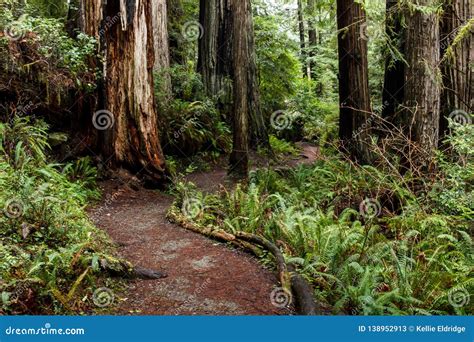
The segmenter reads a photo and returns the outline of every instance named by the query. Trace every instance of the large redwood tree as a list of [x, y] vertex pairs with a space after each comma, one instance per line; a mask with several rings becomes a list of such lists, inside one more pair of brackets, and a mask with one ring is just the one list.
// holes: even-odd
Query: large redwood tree
[[[160, 142], [157, 112], [155, 106], [153, 71], [155, 64], [155, 49], [162, 49], [161, 45], [154, 47], [154, 40], [159, 41], [154, 33], [152, 4], [156, 5], [158, 1], [134, 0], [112, 1], [104, 2], [100, 0], [83, 0], [81, 4], [81, 27], [84, 32], [97, 38], [100, 43], [100, 52], [103, 56], [103, 70], [104, 78], [102, 86], [103, 103], [92, 119], [99, 132], [98, 149], [108, 163], [115, 167], [124, 167], [141, 174], [150, 180], [161, 182], [165, 173], [165, 162]], [[160, 9], [167, 10], [164, 5]]]
[[439, 0], [410, 0], [406, 9], [406, 17], [407, 27], [405, 49], [405, 57], [408, 64], [405, 68], [405, 75], [404, 106], [411, 139], [417, 144], [422, 153], [417, 160], [424, 164], [432, 155], [438, 146], [439, 132], [440, 110], [441, 81], [439, 77], [440, 49], [440, 35], [438, 10]]
[[369, 157], [367, 145], [369, 130], [367, 123], [371, 112], [368, 77], [368, 63], [367, 40], [360, 36], [363, 29], [362, 25], [366, 25], [366, 15], [362, 5], [354, 0], [337, 0], [337, 7], [338, 24], [339, 76], [340, 114], [340, 137], [344, 150], [348, 150], [353, 158], [362, 161], [368, 161]]

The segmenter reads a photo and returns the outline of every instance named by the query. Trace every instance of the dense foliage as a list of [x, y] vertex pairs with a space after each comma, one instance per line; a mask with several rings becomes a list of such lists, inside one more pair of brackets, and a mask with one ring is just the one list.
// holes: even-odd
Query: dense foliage
[[[243, 231], [261, 235], [280, 245], [289, 262], [293, 262], [315, 287], [315, 298], [337, 314], [362, 314], [366, 315], [463, 314], [472, 313], [472, 304], [463, 306], [473, 289], [473, 229], [474, 213], [473, 182], [474, 170], [473, 127], [456, 126], [449, 140], [452, 150], [439, 155], [438, 173], [428, 178], [415, 178], [386, 171], [370, 166], [357, 166], [338, 156], [328, 155], [313, 166], [302, 166], [279, 173], [270, 169], [263, 169], [254, 172], [248, 185], [210, 195], [200, 193], [188, 186], [181, 187], [181, 202], [190, 198], [197, 198], [203, 204], [189, 218], [200, 225], [222, 228], [230, 232]], [[461, 304], [458, 298], [465, 298]]]
[[12, 124], [0, 124], [0, 206], [1, 210], [0, 221], [0, 289], [2, 301], [0, 312], [36, 314], [45, 313], [61, 313], [87, 310], [91, 303], [93, 290], [99, 283], [99, 258], [110, 249], [108, 240], [104, 233], [94, 227], [85, 213], [86, 204], [99, 196], [95, 186], [96, 172], [89, 159], [81, 159], [69, 164], [48, 163], [46, 155], [49, 148], [47, 126], [41, 122], [31, 125], [27, 119], [16, 118]]

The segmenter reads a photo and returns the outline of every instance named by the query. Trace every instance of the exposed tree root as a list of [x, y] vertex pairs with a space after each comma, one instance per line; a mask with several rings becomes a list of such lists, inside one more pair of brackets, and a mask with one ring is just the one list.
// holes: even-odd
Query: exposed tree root
[[220, 241], [228, 242], [257, 256], [261, 255], [260, 247], [268, 251], [274, 256], [276, 263], [280, 282], [283, 288], [292, 293], [297, 305], [300, 314], [305, 315], [313, 315], [322, 314], [313, 298], [313, 290], [309, 283], [300, 275], [296, 271], [294, 265], [287, 265], [283, 255], [280, 250], [276, 245], [264, 238], [253, 234], [243, 232], [239, 232], [234, 235], [216, 227], [202, 227], [189, 221], [185, 215], [181, 214], [178, 208], [173, 205], [168, 212], [167, 217], [170, 221], [186, 229]]
[[113, 276], [131, 279], [143, 279], [148, 280], [159, 279], [167, 277], [167, 275], [159, 271], [152, 270], [137, 266], [134, 266], [130, 263], [124, 260], [114, 259], [110, 258], [101, 259], [100, 264], [101, 268], [108, 273]]

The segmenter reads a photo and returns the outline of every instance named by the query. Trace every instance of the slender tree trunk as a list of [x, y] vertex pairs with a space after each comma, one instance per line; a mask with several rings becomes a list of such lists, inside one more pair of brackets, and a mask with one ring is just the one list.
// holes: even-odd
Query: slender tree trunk
[[234, 88], [233, 93], [233, 150], [230, 159], [230, 172], [235, 175], [241, 177], [247, 178], [249, 161], [248, 159], [249, 139], [249, 117], [250, 105], [249, 96], [250, 92], [248, 79], [249, 71], [249, 58], [250, 54], [249, 47], [249, 37], [247, 29], [249, 25], [250, 0], [231, 0], [232, 18], [232, 32], [233, 54], [232, 59]]
[[367, 41], [360, 38], [361, 26], [366, 23], [366, 15], [361, 5], [353, 0], [337, 0], [337, 7], [338, 25], [339, 33], [338, 37], [339, 53], [339, 82], [340, 104], [340, 137], [343, 149], [349, 151], [352, 157], [360, 161], [369, 161], [369, 154], [367, 148], [367, 143], [370, 127], [367, 127], [368, 119], [371, 111], [368, 78]]
[[315, 24], [315, 0], [308, 0], [308, 18], [309, 16], [308, 22], [309, 54], [310, 61], [309, 64], [309, 68], [312, 79], [316, 80], [316, 66], [315, 59], [316, 55], [315, 50], [318, 44], [316, 27]]
[[[464, 115], [474, 112], [474, 23], [472, 23], [474, 12], [474, 2], [471, 0], [452, 0], [452, 2], [446, 2], [444, 9], [444, 14], [441, 21], [441, 53], [443, 57], [442, 69], [444, 86], [442, 91], [440, 133], [442, 136], [446, 133], [448, 126], [447, 117], [456, 110]], [[448, 48], [452, 46], [454, 39], [460, 34], [463, 27], [469, 24], [469, 19], [471, 28], [469, 32], [461, 37], [461, 41], [453, 46], [449, 54], [447, 54]]]
[[304, 16], [304, 10], [302, 0], [298, 0], [297, 2], [298, 10], [298, 22], [300, 42], [300, 50], [303, 75], [303, 77], [309, 76], [307, 60], [306, 45], [306, 40]]
[[[404, 75], [405, 64], [403, 60], [393, 52], [387, 58], [385, 69], [384, 84], [382, 96], [383, 104], [382, 117], [399, 126], [404, 119], [397, 116], [398, 107], [403, 103], [404, 95], [404, 86], [405, 82]], [[402, 13], [398, 9], [398, 0], [387, 0], [386, 13], [386, 34], [392, 46], [402, 55], [404, 54], [404, 31], [402, 23]]]
[[405, 69], [405, 99], [406, 117], [408, 117], [411, 130], [411, 138], [424, 151], [417, 160], [424, 164], [432, 155], [438, 145], [440, 113], [440, 83], [438, 76], [440, 57], [439, 19], [435, 11], [436, 0], [417, 0], [417, 6], [409, 6], [407, 18], [406, 57], [408, 65]]
[[165, 101], [171, 97], [171, 77], [169, 72], [170, 66], [170, 56], [168, 30], [167, 23], [168, 25], [167, 5], [166, 0], [152, 0], [153, 28], [155, 59], [154, 69], [157, 73], [159, 77], [160, 87], [159, 87]]

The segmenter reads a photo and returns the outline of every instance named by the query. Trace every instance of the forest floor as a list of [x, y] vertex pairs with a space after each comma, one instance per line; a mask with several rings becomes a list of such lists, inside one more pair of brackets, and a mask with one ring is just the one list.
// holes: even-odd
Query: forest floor
[[[101, 184], [104, 199], [109, 198], [108, 202], [99, 203], [101, 215], [94, 215], [94, 220], [97, 226], [105, 230], [116, 244], [120, 255], [135, 265], [167, 273], [167, 278], [155, 280], [136, 280], [130, 281], [122, 298], [116, 298], [117, 306], [114, 313], [125, 315], [135, 314], [142, 315], [285, 315], [292, 314], [292, 308], [279, 308], [272, 305], [270, 296], [273, 289], [279, 286], [275, 275], [259, 263], [257, 259], [248, 254], [189, 231], [169, 222], [165, 216], [174, 199], [172, 196], [161, 192], [128, 186], [117, 180], [111, 180]], [[216, 191], [221, 184], [228, 186], [227, 172], [224, 163], [218, 163], [208, 171], [196, 172], [187, 176], [187, 181], [191, 181], [202, 191]], [[286, 159], [279, 165], [294, 166], [303, 163], [312, 163], [319, 157], [319, 150], [312, 145], [301, 143], [301, 156]], [[259, 159], [257, 165], [267, 162]]]

